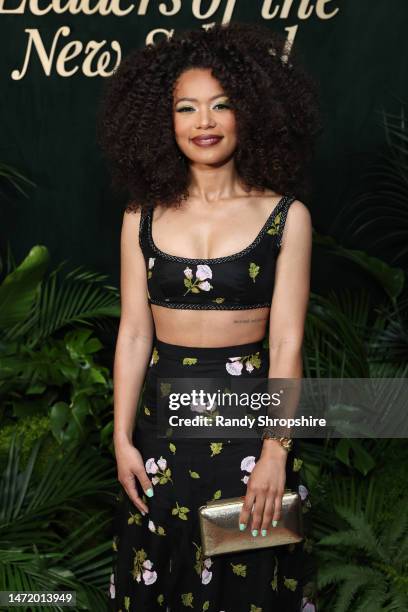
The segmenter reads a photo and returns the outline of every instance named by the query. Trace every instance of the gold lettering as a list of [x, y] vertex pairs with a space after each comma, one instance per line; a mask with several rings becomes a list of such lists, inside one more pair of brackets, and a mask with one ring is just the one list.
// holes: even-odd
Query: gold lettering
[[181, 0], [171, 0], [172, 4], [172, 8], [168, 9], [165, 3], [163, 2], [160, 3], [159, 8], [160, 13], [166, 16], [172, 16], [176, 14], [180, 11], [181, 7]]
[[206, 19], [213, 16], [218, 9], [221, 3], [221, 0], [212, 0], [209, 8], [206, 13], [202, 14], [201, 9], [201, 4], [202, 4], [201, 0], [193, 0], [192, 7], [192, 11], [194, 16], [198, 19]]
[[0, 0], [0, 14], [23, 14], [25, 10], [25, 8], [26, 0], [22, 0], [22, 1], [19, 6], [16, 7], [11, 9], [6, 9], [4, 8], [5, 0]]
[[170, 30], [168, 30], [164, 28], [157, 28], [153, 30], [152, 30], [147, 34], [145, 43], [146, 45], [153, 44], [155, 41], [155, 36], [158, 34], [163, 34], [167, 36], [167, 38], [171, 38], [174, 34], [174, 28]]
[[68, 36], [70, 32], [70, 28], [67, 26], [61, 26], [55, 35], [54, 38], [49, 56], [47, 54], [40, 35], [38, 29], [25, 29], [29, 36], [26, 53], [23, 66], [21, 71], [13, 70], [10, 77], [14, 80], [20, 80], [25, 76], [30, 59], [32, 49], [34, 45], [43, 68], [46, 75], [50, 76], [56, 45], [61, 34], [62, 36]]
[[321, 19], [329, 19], [335, 16], [338, 12], [339, 11], [339, 7], [335, 8], [330, 14], [324, 12], [324, 8], [325, 4], [332, 1], [333, 0], [317, 0], [316, 5], [316, 15]]
[[[64, 63], [79, 55], [82, 50], [83, 46], [82, 42], [78, 41], [70, 41], [60, 52], [56, 64], [56, 71], [60, 76], [64, 77], [68, 77], [73, 75], [78, 69], [78, 65], [73, 67], [71, 70], [67, 70]], [[70, 54], [71, 48], [73, 50]]]

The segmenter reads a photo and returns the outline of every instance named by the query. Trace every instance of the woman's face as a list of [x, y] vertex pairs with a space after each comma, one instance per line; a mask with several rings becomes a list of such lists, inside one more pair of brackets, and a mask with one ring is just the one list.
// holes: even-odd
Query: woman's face
[[173, 101], [173, 116], [175, 136], [179, 148], [191, 162], [200, 164], [217, 165], [226, 161], [233, 155], [237, 145], [237, 139], [235, 115], [229, 100], [219, 82], [211, 74], [211, 69], [192, 68], [182, 73], [176, 82]]

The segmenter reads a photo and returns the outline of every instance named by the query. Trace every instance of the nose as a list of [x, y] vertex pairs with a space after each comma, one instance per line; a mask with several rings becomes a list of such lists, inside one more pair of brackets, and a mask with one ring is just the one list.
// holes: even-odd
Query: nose
[[214, 117], [213, 117], [210, 109], [206, 108], [199, 110], [198, 117], [197, 128], [213, 128], [215, 125], [215, 121]]

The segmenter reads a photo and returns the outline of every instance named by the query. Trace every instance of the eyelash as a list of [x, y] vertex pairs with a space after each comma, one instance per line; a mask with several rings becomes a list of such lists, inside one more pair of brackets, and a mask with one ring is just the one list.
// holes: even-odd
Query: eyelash
[[[182, 112], [189, 109], [190, 109], [194, 108], [190, 106], [186, 106], [184, 107], [178, 108], [176, 112]], [[227, 109], [231, 109], [231, 106], [223, 103], [217, 103], [214, 108], [218, 107], [216, 106], [221, 106]]]

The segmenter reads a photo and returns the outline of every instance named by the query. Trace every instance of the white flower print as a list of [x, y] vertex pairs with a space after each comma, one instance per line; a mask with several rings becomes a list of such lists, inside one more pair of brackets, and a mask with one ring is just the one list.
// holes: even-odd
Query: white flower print
[[153, 565], [151, 561], [147, 559], [147, 560], [144, 561], [142, 567], [151, 570], [153, 566]]
[[209, 557], [204, 560], [204, 565], [206, 568], [210, 568], [211, 567], [213, 563], [210, 557]]
[[159, 482], [160, 478], [156, 476], [153, 476], [151, 480], [153, 485], [155, 485]]
[[207, 265], [199, 265], [197, 266], [196, 277], [201, 281], [202, 281], [206, 279], [212, 279], [212, 272], [211, 268]]
[[205, 291], [209, 291], [212, 287], [208, 281], [206, 281], [198, 283], [198, 287], [203, 290]]
[[190, 410], [193, 412], [201, 413], [212, 412], [216, 409], [217, 406], [216, 402], [211, 406], [210, 402], [202, 402], [198, 401], [196, 402], [191, 402], [190, 405]]
[[242, 369], [243, 369], [243, 365], [240, 361], [235, 361], [231, 363], [226, 362], [226, 369], [229, 374], [234, 376], [241, 375]]
[[143, 578], [144, 582], [146, 585], [150, 585], [154, 583], [157, 579], [157, 572], [155, 571], [151, 571], [147, 569], [143, 572]]
[[250, 476], [246, 475], [240, 480], [245, 484], [247, 484], [249, 479], [249, 477]]
[[316, 608], [314, 604], [311, 602], [305, 597], [302, 600], [302, 605], [301, 612], [316, 612]]
[[184, 270], [184, 285], [187, 289], [184, 295], [191, 291], [193, 293], [199, 293], [200, 290], [205, 291], [210, 291], [214, 287], [210, 284], [208, 279], [212, 279], [212, 272], [211, 268], [207, 265], [197, 265], [195, 276], [197, 277], [193, 281], [193, 273], [191, 268], [187, 267]]
[[261, 366], [261, 359], [258, 352], [254, 353], [254, 354], [237, 357], [228, 357], [229, 361], [225, 365], [227, 372], [232, 375], [241, 375], [243, 368], [244, 364], [247, 372], [251, 373], [255, 368], [259, 369]]
[[110, 583], [109, 590], [111, 599], [114, 599], [115, 597], [115, 587], [114, 580], [114, 576], [113, 572], [110, 576]]
[[155, 262], [155, 258], [150, 257], [148, 261], [148, 269], [154, 268], [153, 267]]
[[208, 569], [206, 568], [204, 568], [201, 575], [202, 583], [205, 585], [209, 583], [212, 577], [212, 572], [208, 571]]
[[185, 275], [187, 279], [191, 280], [193, 276], [192, 269], [188, 267], [184, 270], [184, 275]]
[[304, 501], [307, 497], [309, 493], [308, 489], [303, 485], [299, 485], [298, 490], [301, 500]]
[[255, 466], [255, 456], [248, 456], [241, 460], [241, 470], [243, 471], [252, 472], [252, 471]]
[[156, 530], [156, 528], [153, 521], [150, 519], [148, 523], [148, 527], [150, 531], [155, 532]]
[[166, 469], [167, 465], [167, 460], [160, 456], [159, 461], [158, 459], [157, 464], [162, 471], [163, 471]]
[[158, 472], [159, 468], [157, 464], [156, 463], [154, 458], [150, 458], [146, 461], [145, 466], [146, 472], [149, 473], [154, 474]]

